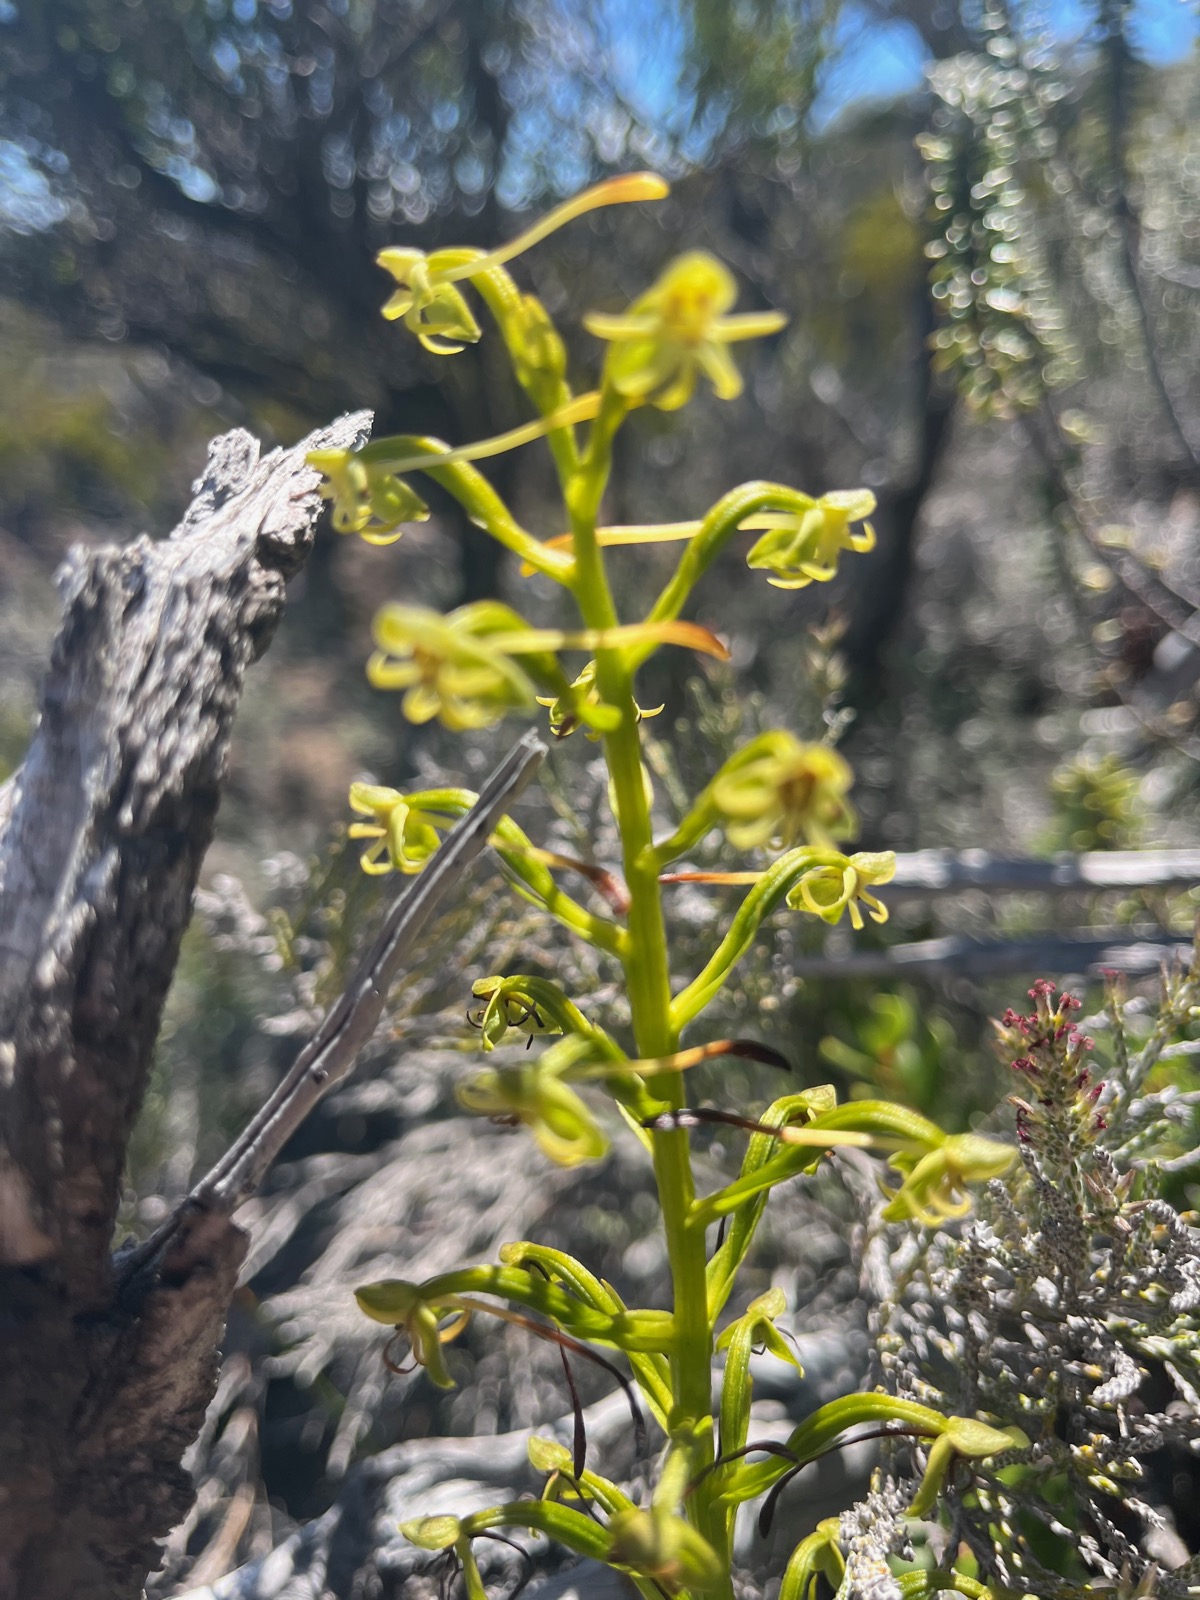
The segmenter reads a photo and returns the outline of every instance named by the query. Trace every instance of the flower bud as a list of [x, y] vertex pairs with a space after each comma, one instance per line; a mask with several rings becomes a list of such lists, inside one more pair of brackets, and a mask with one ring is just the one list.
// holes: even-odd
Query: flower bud
[[611, 1538], [609, 1559], [672, 1590], [683, 1587], [702, 1591], [719, 1587], [726, 1577], [719, 1559], [707, 1541], [684, 1519], [672, 1513], [633, 1509], [617, 1514], [609, 1523]]

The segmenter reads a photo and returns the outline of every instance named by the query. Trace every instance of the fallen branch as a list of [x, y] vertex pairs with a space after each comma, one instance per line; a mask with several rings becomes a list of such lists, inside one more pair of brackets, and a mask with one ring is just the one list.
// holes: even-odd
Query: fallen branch
[[0, 1595], [107, 1600], [137, 1596], [159, 1540], [187, 1509], [192, 1487], [179, 1462], [212, 1394], [218, 1344], [245, 1241], [224, 1217], [198, 1213], [169, 1242], [154, 1270], [125, 1293], [110, 1256], [129, 1139], [151, 1069], [158, 1029], [203, 857], [212, 836], [233, 725], [247, 670], [263, 653], [283, 612], [285, 584], [309, 555], [320, 508], [318, 474], [304, 463], [307, 448], [353, 445], [367, 436], [370, 417], [362, 412], [260, 461], [258, 443], [240, 429], [216, 441], [188, 512], [169, 539], [72, 553], [59, 578], [65, 609], [42, 694], [40, 719], [26, 760], [0, 794], [0, 1295], [4, 1311], [0, 1373]]
[[1170, 850], [1061, 853], [1048, 860], [1000, 857], [984, 850], [929, 850], [896, 854], [896, 875], [886, 888], [887, 899], [956, 893], [975, 888], [989, 893], [1016, 892], [1060, 893], [1188, 888], [1200, 882], [1200, 850]]
[[841, 956], [795, 957], [789, 967], [795, 977], [825, 979], [882, 979], [934, 974], [980, 978], [1019, 972], [1043, 977], [1070, 974], [1099, 975], [1106, 970], [1116, 970], [1135, 977], [1157, 972], [1163, 963], [1176, 955], [1189, 962], [1193, 946], [1188, 938], [1167, 933], [1130, 938], [1126, 930], [1109, 930], [1064, 936], [1049, 934], [1023, 939], [982, 939], [967, 935], [954, 935], [900, 945], [877, 951], [857, 951]]
[[543, 758], [546, 748], [533, 732], [524, 735], [486, 781], [473, 808], [449, 832], [434, 858], [416, 879], [407, 881], [391, 906], [382, 929], [339, 997], [274, 1092], [242, 1133], [157, 1232], [122, 1261], [122, 1278], [125, 1282], [158, 1257], [189, 1216], [197, 1212], [229, 1215], [255, 1192], [272, 1163], [318, 1102], [349, 1075], [362, 1049], [369, 1043], [380, 1021], [390, 991], [436, 906], [456, 888], [487, 844], [501, 817], [524, 790]]

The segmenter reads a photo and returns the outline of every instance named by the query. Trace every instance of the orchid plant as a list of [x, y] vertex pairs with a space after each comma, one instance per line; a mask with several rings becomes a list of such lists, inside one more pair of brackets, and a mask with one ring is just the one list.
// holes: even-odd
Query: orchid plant
[[[931, 1516], [946, 1475], [1024, 1447], [1023, 1434], [877, 1392], [846, 1396], [807, 1416], [784, 1445], [758, 1446], [751, 1437], [751, 1350], [795, 1361], [776, 1324], [784, 1298], [775, 1290], [727, 1314], [770, 1191], [848, 1146], [884, 1151], [899, 1179], [886, 1193], [888, 1220], [934, 1229], [968, 1210], [967, 1184], [1003, 1173], [1013, 1151], [978, 1135], [949, 1136], [922, 1115], [882, 1100], [838, 1101], [827, 1084], [784, 1095], [758, 1116], [687, 1105], [687, 1069], [723, 1054], [780, 1063], [775, 1052], [748, 1040], [704, 1039], [703, 1015], [777, 907], [830, 922], [887, 919], [876, 891], [895, 871], [892, 853], [845, 853], [856, 831], [849, 766], [835, 748], [776, 729], [756, 736], [718, 769], [671, 834], [656, 837], [636, 686], [639, 669], [664, 646], [728, 657], [717, 635], [683, 615], [698, 580], [748, 531], [748, 564], [785, 589], [831, 580], [843, 553], [871, 549], [873, 497], [867, 489], [813, 496], [778, 482], [751, 482], [727, 492], [701, 520], [658, 526], [604, 526], [599, 519], [617, 431], [638, 407], [676, 410], [705, 385], [727, 402], [743, 390], [731, 345], [778, 332], [786, 320], [779, 312], [735, 313], [736, 285], [726, 266], [702, 251], [683, 254], [622, 315], [587, 315], [583, 325], [606, 345], [597, 388], [572, 392], [563, 342], [541, 302], [517, 287], [507, 263], [558, 227], [599, 206], [663, 198], [666, 184], [638, 173], [586, 190], [503, 249], [383, 250], [379, 261], [398, 282], [383, 315], [402, 320], [428, 351], [450, 357], [482, 336], [469, 291], [489, 313], [536, 418], [480, 445], [453, 449], [435, 438], [404, 436], [314, 455], [337, 529], [383, 545], [429, 513], [409, 477], [423, 473], [459, 501], [474, 525], [562, 591], [564, 625], [535, 628], [500, 600], [476, 601], [445, 616], [412, 604], [385, 604], [375, 620], [370, 682], [402, 693], [405, 716], [468, 732], [546, 707], [554, 739], [581, 731], [602, 743], [622, 860], [605, 869], [544, 850], [507, 816], [490, 841], [516, 891], [614, 963], [629, 1000], [628, 1028], [612, 1033], [552, 980], [516, 971], [475, 984], [477, 1039], [488, 1056], [513, 1042], [541, 1047], [475, 1073], [459, 1090], [465, 1109], [525, 1126], [548, 1158], [567, 1165], [601, 1160], [610, 1142], [593, 1102], [607, 1096], [653, 1163], [670, 1266], [670, 1309], [633, 1308], [582, 1263], [544, 1244], [510, 1243], [498, 1264], [468, 1266], [423, 1283], [381, 1281], [360, 1289], [357, 1300], [438, 1386], [452, 1386], [445, 1348], [472, 1315], [500, 1317], [577, 1354], [591, 1353], [625, 1385], [636, 1414], [650, 1413], [666, 1440], [651, 1492], [640, 1502], [588, 1463], [581, 1429], [573, 1449], [535, 1437], [529, 1453], [545, 1492], [460, 1519], [434, 1516], [404, 1526], [415, 1544], [456, 1556], [472, 1600], [485, 1594], [472, 1542], [508, 1529], [543, 1534], [626, 1573], [646, 1599], [694, 1592], [732, 1597], [733, 1524], [740, 1504], [776, 1493], [797, 1470], [865, 1427], [909, 1436], [918, 1465], [911, 1514]], [[349, 796], [366, 871], [419, 874], [475, 794], [452, 787], [409, 793], [357, 783]], [[541, 539], [523, 527], [474, 463], [538, 438], [547, 441], [561, 486], [566, 530]], [[681, 879], [745, 885], [746, 893], [699, 972], [677, 983], [663, 899]], [[666, 540], [683, 547], [673, 575], [639, 620], [619, 617], [608, 570], [617, 548]], [[713, 1193], [697, 1193], [689, 1131], [711, 1120], [749, 1134], [739, 1175]], [[801, 1542], [784, 1578], [788, 1600], [806, 1600], [819, 1574], [842, 1571], [836, 1522]], [[741, 873], [679, 871], [679, 864], [714, 828], [760, 863]], [[725, 1359], [715, 1407], [712, 1372], [718, 1351]], [[929, 1573], [928, 1589], [946, 1588], [946, 1574]]]

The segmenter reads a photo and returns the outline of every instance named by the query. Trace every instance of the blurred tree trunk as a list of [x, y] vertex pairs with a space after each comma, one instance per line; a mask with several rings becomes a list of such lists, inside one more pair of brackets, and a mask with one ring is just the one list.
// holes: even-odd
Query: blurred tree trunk
[[864, 707], [875, 705], [887, 693], [886, 664], [889, 650], [907, 613], [921, 514], [946, 447], [955, 401], [953, 389], [938, 381], [933, 371], [930, 337], [934, 329], [933, 305], [923, 283], [914, 308], [914, 336], [918, 342], [914, 402], [918, 415], [915, 450], [907, 476], [879, 491], [879, 548], [866, 565], [855, 595], [854, 614], [844, 643], [851, 673], [849, 703]]
[[110, 1253], [121, 1194], [125, 1153], [149, 1075], [159, 1024], [204, 854], [212, 836], [232, 728], [247, 668], [266, 650], [284, 607], [284, 585], [310, 552], [320, 504], [306, 449], [361, 441], [370, 421], [362, 412], [260, 461], [257, 442], [240, 430], [216, 441], [190, 510], [169, 539], [72, 555], [61, 578], [65, 612], [43, 692], [40, 721], [27, 759], [0, 793], [0, 1279], [0, 1596], [36, 1600], [134, 1600], [157, 1556], [157, 1543], [186, 1512], [193, 1489], [180, 1464], [213, 1391], [219, 1340], [246, 1241], [227, 1215], [195, 1209], [159, 1253]]

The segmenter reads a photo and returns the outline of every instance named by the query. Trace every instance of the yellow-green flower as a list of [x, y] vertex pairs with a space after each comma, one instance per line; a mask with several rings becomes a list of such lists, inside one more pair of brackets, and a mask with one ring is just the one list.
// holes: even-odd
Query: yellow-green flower
[[419, 1548], [431, 1551], [440, 1551], [452, 1547], [460, 1538], [461, 1526], [459, 1519], [450, 1515], [430, 1515], [400, 1523], [399, 1528], [401, 1535]]
[[765, 1349], [777, 1358], [804, 1373], [794, 1350], [775, 1325], [775, 1321], [786, 1309], [786, 1299], [782, 1290], [776, 1287], [769, 1290], [752, 1301], [741, 1317], [727, 1325], [715, 1342], [716, 1351], [729, 1350], [738, 1339], [751, 1347]]
[[[423, 1298], [420, 1286], [403, 1280], [384, 1280], [355, 1290], [355, 1297], [360, 1309], [373, 1320], [392, 1325], [406, 1333], [410, 1343], [413, 1360], [425, 1369], [432, 1381], [441, 1388], [450, 1389], [454, 1384], [445, 1363], [442, 1347], [462, 1332], [469, 1319], [469, 1313], [451, 1295], [437, 1303]], [[448, 1314], [453, 1318], [445, 1327], [439, 1325]]]
[[847, 761], [828, 745], [803, 743], [785, 731], [774, 731], [758, 737], [726, 763], [709, 788], [712, 804], [725, 821], [728, 840], [739, 850], [774, 844], [786, 849], [803, 842], [819, 846], [830, 846], [835, 839], [853, 836], [858, 822], [846, 796], [854, 778]]
[[828, 493], [799, 515], [763, 514], [757, 525], [770, 521], [772, 525], [748, 552], [747, 563], [753, 569], [764, 569], [773, 574], [768, 581], [781, 589], [800, 589], [812, 583], [829, 581], [836, 575], [839, 555], [844, 548], [861, 554], [874, 548], [875, 536], [871, 523], [864, 523], [861, 531], [855, 532], [852, 526], [872, 514], [877, 504], [872, 491], [861, 489]]
[[1029, 1449], [1031, 1442], [1023, 1430], [1016, 1426], [1000, 1429], [970, 1417], [953, 1416], [946, 1419], [944, 1429], [930, 1448], [922, 1481], [905, 1514], [911, 1518], [926, 1518], [932, 1513], [947, 1476], [956, 1458], [983, 1459], [1006, 1455], [1009, 1451]]
[[818, 863], [803, 874], [786, 896], [790, 908], [807, 911], [831, 924], [837, 923], [845, 911], [849, 912], [852, 925], [857, 930], [864, 926], [860, 903], [867, 906], [869, 915], [877, 923], [887, 922], [888, 910], [870, 891], [872, 886], [889, 882], [895, 874], [895, 853], [888, 851], [858, 853], [849, 857], [832, 851], [827, 860]]
[[469, 1111], [528, 1126], [543, 1153], [560, 1165], [571, 1166], [603, 1157], [608, 1151], [608, 1141], [586, 1104], [561, 1076], [578, 1057], [581, 1048], [595, 1056], [590, 1042], [571, 1038], [547, 1050], [535, 1063], [521, 1068], [481, 1071], [457, 1090], [459, 1101]]
[[[551, 734], [556, 739], [566, 738], [583, 723], [588, 729], [587, 738], [594, 741], [617, 726], [620, 715], [616, 708], [605, 703], [596, 684], [596, 661], [588, 662], [566, 691], [558, 696], [538, 697], [538, 704], [548, 708]], [[650, 710], [635, 706], [637, 721], [656, 716], [664, 709], [661, 705]]]
[[[603, 181], [567, 201], [504, 246], [490, 252], [456, 246], [428, 253], [410, 247], [388, 247], [379, 253], [376, 261], [396, 279], [398, 287], [382, 309], [387, 320], [402, 320], [431, 354], [454, 354], [481, 338], [481, 330], [456, 283], [482, 275], [508, 262], [574, 218], [606, 205], [664, 198], [669, 191], [664, 181], [651, 173], [633, 173]], [[558, 356], [543, 336], [539, 347], [529, 347], [528, 360], [548, 371]]]
[[1003, 1175], [1016, 1159], [1013, 1148], [976, 1134], [949, 1135], [933, 1150], [917, 1146], [891, 1154], [889, 1164], [906, 1176], [897, 1191], [886, 1191], [890, 1200], [882, 1214], [887, 1221], [914, 1220], [932, 1228], [968, 1213], [971, 1204], [966, 1187], [969, 1182], [985, 1182]]
[[402, 535], [402, 524], [427, 520], [430, 512], [424, 502], [404, 481], [385, 468], [372, 464], [355, 451], [343, 449], [309, 451], [305, 461], [323, 474], [324, 480], [320, 488], [322, 498], [332, 501], [332, 520], [336, 531], [344, 533], [359, 533], [368, 543], [391, 544]]
[[465, 251], [459, 250], [436, 251], [429, 255], [419, 249], [390, 247], [378, 253], [377, 263], [393, 275], [399, 286], [382, 308], [382, 315], [389, 320], [402, 319], [424, 348], [434, 354], [454, 354], [481, 338], [481, 330], [461, 292], [452, 283], [439, 278], [439, 274], [461, 266]]
[[409, 721], [419, 724], [438, 718], [446, 728], [458, 731], [492, 726], [510, 711], [532, 709], [535, 703], [534, 684], [505, 652], [488, 644], [489, 636], [517, 638], [527, 629], [522, 619], [508, 607], [491, 600], [463, 606], [445, 617], [427, 608], [389, 604], [376, 615], [373, 632], [377, 648], [367, 663], [367, 677], [376, 687], [405, 690], [402, 709]]
[[522, 980], [492, 976], [475, 981], [472, 987], [472, 994], [485, 1002], [478, 1015], [468, 1017], [472, 1025], [481, 1030], [483, 1050], [490, 1051], [503, 1042], [510, 1029], [526, 1034], [530, 1045], [535, 1036], [563, 1033], [562, 1027], [542, 1009], [537, 998], [523, 986]]
[[705, 373], [719, 399], [734, 399], [742, 392], [743, 382], [727, 348], [731, 342], [773, 334], [785, 325], [787, 318], [777, 311], [729, 316], [738, 290], [730, 271], [707, 252], [687, 252], [670, 264], [657, 282], [622, 315], [589, 314], [583, 321], [589, 332], [612, 343], [605, 365], [606, 381], [623, 397], [672, 411], [691, 399], [698, 371]]
[[[348, 802], [353, 810], [372, 821], [352, 823], [348, 831], [350, 839], [364, 839], [374, 841], [361, 857], [361, 864], [365, 872], [382, 875], [394, 869], [406, 875], [418, 874], [441, 843], [435, 820], [412, 804], [411, 799], [393, 789], [359, 782], [351, 785]], [[441, 819], [443, 827], [448, 819]]]
[[841, 1532], [841, 1518], [832, 1516], [819, 1522], [815, 1530], [797, 1545], [786, 1566], [780, 1590], [780, 1600], [813, 1600], [818, 1588], [817, 1579], [823, 1575], [835, 1593], [839, 1590], [846, 1571], [846, 1564], [840, 1548]]

